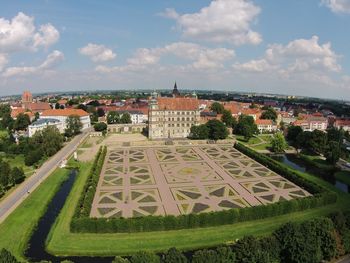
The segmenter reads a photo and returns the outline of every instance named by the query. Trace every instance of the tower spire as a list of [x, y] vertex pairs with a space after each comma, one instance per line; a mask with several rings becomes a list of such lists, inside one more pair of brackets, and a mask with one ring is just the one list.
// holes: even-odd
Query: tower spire
[[174, 86], [172, 93], [173, 97], [179, 97], [180, 96], [180, 92], [178, 90], [176, 80]]

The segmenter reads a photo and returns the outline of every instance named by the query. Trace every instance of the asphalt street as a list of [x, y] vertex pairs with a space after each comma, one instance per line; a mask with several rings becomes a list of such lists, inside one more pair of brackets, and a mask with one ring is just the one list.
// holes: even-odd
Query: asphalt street
[[30, 195], [42, 181], [43, 181], [58, 167], [60, 163], [76, 150], [77, 147], [85, 137], [89, 133], [86, 131], [76, 136], [58, 152], [47, 161], [39, 168], [35, 172], [35, 173], [22, 183], [19, 187], [3, 200], [1, 201], [0, 206], [0, 223], [21, 203], [25, 200], [26, 197]]

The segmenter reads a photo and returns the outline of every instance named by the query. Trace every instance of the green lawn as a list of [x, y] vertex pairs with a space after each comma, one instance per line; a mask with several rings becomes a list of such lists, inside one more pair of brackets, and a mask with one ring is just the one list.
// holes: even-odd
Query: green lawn
[[350, 172], [346, 171], [339, 171], [341, 172], [336, 172], [335, 174], [335, 178], [340, 181], [348, 185], [349, 187], [350, 185]]
[[123, 233], [107, 234], [85, 233], [70, 233], [69, 227], [79, 196], [88, 175], [89, 165], [84, 165], [81, 169], [79, 175], [62, 211], [53, 227], [47, 240], [47, 250], [53, 254], [63, 256], [72, 255], [105, 256], [126, 255], [134, 253], [140, 250], [149, 250], [157, 252], [164, 251], [171, 247], [175, 247], [185, 250], [208, 247], [231, 242], [246, 235], [267, 235], [277, 228], [281, 225], [291, 220], [296, 221], [300, 221], [328, 214], [333, 211], [348, 209], [348, 204], [350, 195], [343, 193], [328, 183], [314, 176], [303, 173], [298, 173], [302, 176], [335, 191], [339, 194], [339, 200], [334, 204], [323, 207], [265, 219], [220, 226], [204, 228], [188, 229], [173, 231], [165, 231], [138, 233]]
[[321, 158], [319, 155], [313, 155], [302, 153], [299, 155], [301, 159], [308, 163], [317, 167], [317, 168], [329, 171], [334, 169], [335, 168], [334, 165], [328, 163], [326, 160], [322, 159]]
[[16, 167], [14, 166], [20, 167], [22, 168], [26, 176], [27, 177], [33, 174], [34, 170], [35, 170], [33, 166], [26, 166], [24, 160], [24, 155], [22, 154], [17, 154], [19, 155], [7, 156], [3, 159], [7, 161], [8, 161], [11, 166], [12, 167]]
[[244, 136], [240, 135], [235, 135], [236, 139], [240, 142], [249, 147], [255, 150], [268, 150], [271, 146], [270, 139], [271, 141], [271, 135], [261, 134], [250, 138], [248, 142], [244, 139]]
[[51, 175], [27, 198], [4, 222], [0, 224], [0, 248], [6, 248], [18, 258], [23, 259], [25, 250], [28, 242], [33, 231], [40, 218], [44, 213], [47, 206], [63, 181], [67, 179], [68, 174], [68, 170], [62, 169], [58, 169]]

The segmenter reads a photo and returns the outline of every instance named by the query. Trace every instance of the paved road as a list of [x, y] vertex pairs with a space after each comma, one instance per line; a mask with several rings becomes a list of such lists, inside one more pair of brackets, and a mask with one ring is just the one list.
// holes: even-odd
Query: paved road
[[61, 161], [63, 160], [75, 151], [77, 147], [84, 138], [88, 135], [88, 131], [86, 131], [81, 134], [75, 137], [63, 148], [42, 165], [35, 173], [26, 180], [14, 191], [0, 203], [0, 223], [5, 220], [8, 215], [21, 203], [22, 203], [29, 194], [35, 190], [37, 186], [51, 174], [53, 170], [57, 168]]

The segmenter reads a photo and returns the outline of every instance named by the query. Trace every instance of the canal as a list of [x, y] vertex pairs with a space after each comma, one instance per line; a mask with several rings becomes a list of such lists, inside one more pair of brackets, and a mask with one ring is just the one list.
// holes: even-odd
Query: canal
[[333, 173], [331, 173], [310, 165], [303, 160], [299, 158], [294, 154], [281, 154], [279, 155], [272, 155], [271, 157], [278, 161], [283, 163], [296, 170], [309, 173], [321, 178], [332, 184], [340, 190], [344, 192], [349, 193], [349, 186], [335, 179]]

